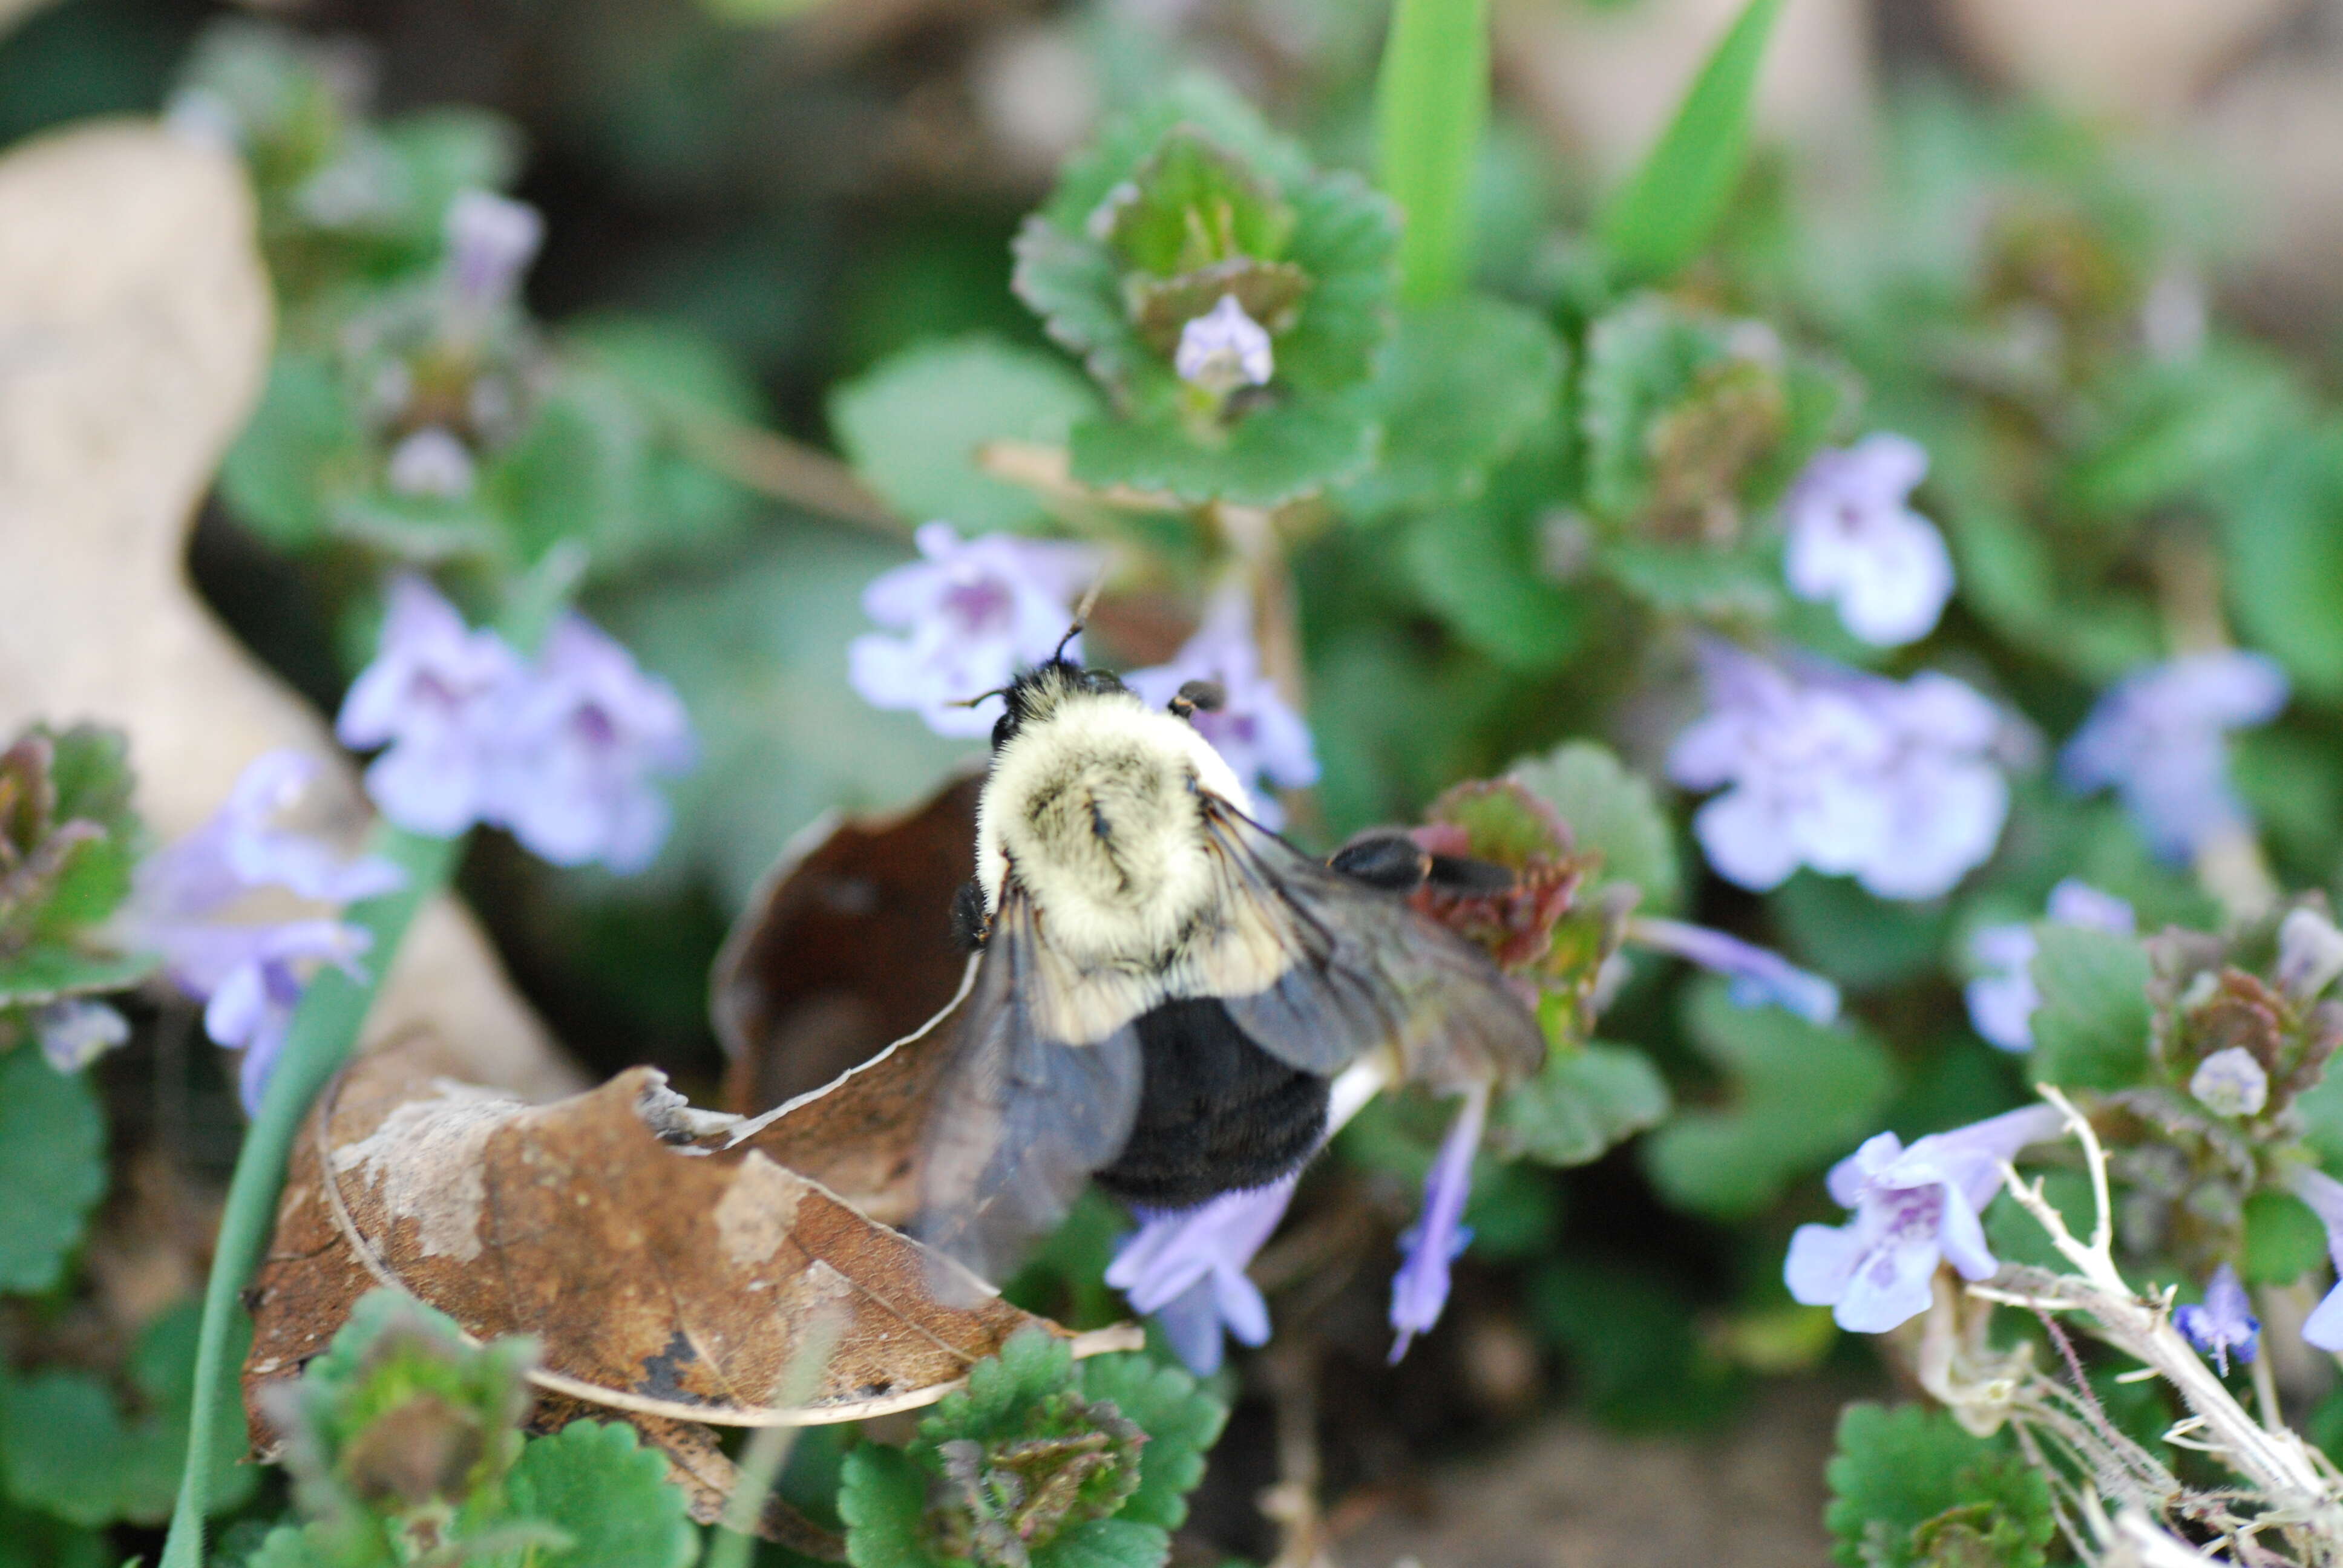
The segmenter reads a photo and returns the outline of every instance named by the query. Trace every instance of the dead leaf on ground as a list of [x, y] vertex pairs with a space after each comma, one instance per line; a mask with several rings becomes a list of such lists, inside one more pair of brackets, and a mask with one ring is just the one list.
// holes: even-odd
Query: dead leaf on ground
[[[320, 1108], [293, 1162], [273, 1244], [248, 1298], [256, 1326], [244, 1385], [256, 1432], [269, 1437], [257, 1393], [322, 1350], [358, 1297], [379, 1283], [397, 1286], [446, 1312], [476, 1339], [529, 1332], [542, 1342], [538, 1387], [579, 1407], [634, 1422], [705, 1494], [729, 1482], [704, 1425], [809, 1425], [866, 1418], [933, 1402], [1021, 1327], [1045, 1322], [985, 1292], [968, 1308], [942, 1305], [930, 1293], [930, 1270], [949, 1267], [750, 1141], [721, 1147], [733, 1118], [690, 1109], [652, 1069], [634, 1069], [586, 1093], [540, 1106], [442, 1076], [443, 1048], [420, 1035], [363, 1060]], [[809, 1400], [783, 1410], [766, 1402], [817, 1319], [840, 1320], [837, 1343]], [[1074, 1337], [1076, 1354], [1137, 1347], [1128, 1328]]]
[[911, 810], [876, 818], [824, 818], [786, 849], [728, 939], [712, 972], [710, 1004], [717, 1034], [732, 1059], [725, 1095], [732, 1109], [753, 1114], [819, 1090], [911, 1033], [950, 1001], [960, 984], [967, 959], [951, 939], [950, 913], [953, 894], [973, 874], [976, 801], [981, 779], [963, 777]]

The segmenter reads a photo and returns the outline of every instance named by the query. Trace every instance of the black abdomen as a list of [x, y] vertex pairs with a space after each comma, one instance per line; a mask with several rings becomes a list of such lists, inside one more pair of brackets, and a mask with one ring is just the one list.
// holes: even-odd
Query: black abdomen
[[1265, 1052], [1237, 1027], [1218, 999], [1166, 1001], [1140, 1018], [1135, 1026], [1142, 1054], [1143, 1087], [1136, 1124], [1121, 1155], [1095, 1175], [1101, 1187], [1128, 1201], [1155, 1210], [1192, 1207], [1223, 1192], [1264, 1185], [1293, 1171], [1309, 1157], [1322, 1135], [1327, 1112], [1329, 1081], [1288, 1066]]

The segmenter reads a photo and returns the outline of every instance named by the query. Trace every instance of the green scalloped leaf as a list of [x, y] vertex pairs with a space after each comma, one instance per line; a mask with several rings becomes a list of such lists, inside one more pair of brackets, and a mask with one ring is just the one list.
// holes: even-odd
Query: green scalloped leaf
[[894, 356], [832, 391], [828, 407], [840, 447], [860, 477], [907, 519], [948, 519], [967, 531], [1011, 528], [1041, 519], [1045, 509], [1031, 491], [982, 473], [975, 465], [975, 453], [985, 442], [1007, 438], [1064, 445], [1075, 422], [1100, 410], [1101, 399], [1082, 377], [1051, 355], [980, 335], [917, 347]]
[[634, 1428], [621, 1422], [575, 1422], [551, 1435], [529, 1440], [506, 1480], [506, 1494], [514, 1516], [554, 1525], [570, 1539], [568, 1549], [545, 1553], [546, 1563], [590, 1568], [624, 1563], [628, 1568], [688, 1568], [699, 1555], [699, 1533], [689, 1518], [684, 1493], [668, 1482], [668, 1463], [659, 1452], [641, 1446]]
[[1484, 491], [1491, 470], [1513, 453], [1534, 427], [1554, 417], [1568, 357], [1559, 338], [1537, 313], [1486, 296], [1468, 296], [1403, 312], [1367, 396], [1386, 434], [1377, 467], [1346, 490], [1342, 503], [1357, 516], [1374, 517], [1395, 509], [1472, 499]]
[[[91, 1529], [123, 1522], [154, 1526], [168, 1520], [177, 1493], [191, 1411], [200, 1303], [190, 1301], [166, 1311], [143, 1330], [126, 1369], [140, 1397], [141, 1414], [127, 1416], [104, 1381], [79, 1372], [50, 1370], [0, 1382], [0, 1463], [11, 1501]], [[240, 1507], [257, 1487], [258, 1471], [245, 1461], [247, 1437], [241, 1402], [226, 1401], [216, 1407], [208, 1512], [220, 1514]], [[240, 1362], [250, 1327], [239, 1312], [233, 1327], [232, 1356]]]
[[1692, 990], [1685, 1009], [1685, 1024], [1695, 1044], [1733, 1082], [1735, 1093], [1725, 1107], [1684, 1110], [1643, 1144], [1646, 1168], [1664, 1195], [1680, 1206], [1723, 1219], [1747, 1216], [1771, 1206], [1792, 1180], [1849, 1151], [1872, 1132], [1896, 1084], [1894, 1068], [1883, 1044], [1858, 1025], [1825, 1029], [1775, 1007], [1735, 1007], [1723, 980], [1705, 978]]
[[1511, 1091], [1499, 1105], [1495, 1121], [1499, 1141], [1514, 1151], [1546, 1164], [1565, 1167], [1587, 1164], [1625, 1140], [1664, 1121], [1673, 1102], [1665, 1082], [1646, 1055], [1629, 1047], [1594, 1042], [1574, 1050], [1553, 1049], [1540, 1075]]
[[2128, 934], [2046, 921], [2035, 926], [2037, 950], [2028, 970], [2041, 997], [2032, 1020], [2035, 1046], [2028, 1066], [2036, 1080], [2070, 1088], [2113, 1090], [2132, 1086], [2146, 1064], [2151, 1012], [2145, 992], [2152, 971], [2145, 948]]
[[1672, 830], [1649, 780], [1627, 769], [1612, 751], [1596, 742], [1574, 739], [1544, 757], [1518, 761], [1509, 774], [1552, 806], [1571, 828], [1575, 848], [1598, 851], [1602, 857], [1594, 885], [1624, 880], [1642, 890], [1641, 908], [1659, 913], [1674, 909], [1681, 896], [1680, 873]]
[[1182, 1370], [1159, 1363], [1141, 1354], [1101, 1356], [1081, 1363], [1081, 1380], [1086, 1399], [1109, 1402], [1149, 1435], [1140, 1454], [1141, 1483], [1115, 1517], [1171, 1531], [1182, 1525], [1188, 1513], [1185, 1496], [1202, 1480], [1207, 1453], [1222, 1431], [1229, 1412], [1222, 1402], [1199, 1388], [1195, 1379]]
[[1071, 445], [1073, 477], [1093, 486], [1123, 485], [1199, 502], [1218, 498], [1246, 505], [1272, 507], [1360, 475], [1373, 459], [1379, 431], [1353, 401], [1342, 400], [1261, 410], [1233, 425], [1221, 443], [1208, 446], [1174, 418], [1116, 421], [1096, 418], [1075, 426]]
[[83, 1076], [59, 1074], [37, 1050], [21, 1048], [0, 1054], [0, 1292], [35, 1293], [51, 1290], [61, 1279], [65, 1259], [80, 1243], [88, 1214], [106, 1191], [105, 1125], [93, 1088]]
[[846, 1552], [851, 1568], [939, 1568], [939, 1560], [926, 1543], [925, 1521], [929, 1479], [902, 1449], [869, 1442], [845, 1454], [836, 1507], [846, 1528]]
[[126, 955], [92, 954], [57, 943], [37, 943], [0, 962], [0, 1009], [37, 1006], [69, 997], [107, 993], [126, 990], [143, 982], [158, 970], [160, 960], [149, 952]]
[[1889, 1409], [1870, 1402], [1847, 1405], [1839, 1421], [1836, 1452], [1825, 1472], [1833, 1494], [1825, 1520], [1835, 1539], [1833, 1558], [1845, 1568], [1951, 1568], [1956, 1564], [1992, 1564], [1998, 1568], [2041, 1568], [2055, 1526], [2047, 1483], [2001, 1441], [1981, 1440], [1962, 1430], [1948, 1412], [1913, 1404]]

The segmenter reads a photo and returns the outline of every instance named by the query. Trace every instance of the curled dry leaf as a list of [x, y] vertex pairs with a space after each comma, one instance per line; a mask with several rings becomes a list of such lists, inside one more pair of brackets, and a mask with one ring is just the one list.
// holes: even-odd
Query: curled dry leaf
[[973, 872], [979, 778], [961, 778], [911, 810], [879, 818], [822, 818], [786, 849], [727, 940], [711, 976], [711, 1012], [719, 1036], [732, 1059], [726, 1096], [733, 1110], [760, 1112], [819, 1089], [911, 1033], [952, 1000], [967, 962], [950, 936], [950, 911], [953, 893]]
[[[117, 121], [33, 138], [0, 158], [0, 738], [37, 719], [115, 724], [130, 733], [140, 812], [164, 839], [191, 831], [220, 804], [246, 763], [270, 749], [297, 749], [325, 762], [326, 809], [355, 829], [366, 813], [354, 773], [318, 716], [243, 649], [201, 602], [185, 575], [188, 529], [222, 455], [257, 397], [268, 358], [271, 300], [256, 243], [253, 199], [234, 156], [181, 142], [151, 124]], [[574, 1091], [581, 1081], [511, 987], [480, 930], [451, 899], [420, 912], [369, 1019], [368, 1043], [429, 1028], [464, 1051], [467, 1077], [542, 1096]]]
[[[447, 1312], [475, 1339], [528, 1332], [541, 1341], [538, 1387], [568, 1402], [553, 1412], [612, 1414], [635, 1422], [702, 1494], [730, 1483], [705, 1425], [794, 1425], [860, 1419], [933, 1402], [1019, 1329], [1042, 1321], [974, 1286], [970, 1307], [944, 1306], [930, 1292], [930, 1271], [950, 1267], [748, 1141], [725, 1146], [731, 1117], [692, 1110], [651, 1069], [632, 1070], [586, 1093], [539, 1106], [439, 1075], [444, 1050], [422, 1035], [364, 1059], [319, 1108], [292, 1167], [274, 1242], [249, 1298], [256, 1329], [246, 1372], [246, 1403], [257, 1431], [268, 1432], [258, 1392], [317, 1353], [367, 1290], [390, 1283]], [[804, 1341], [835, 1323], [836, 1343], [809, 1398], [788, 1409], [767, 1402]], [[1128, 1329], [1074, 1337], [1077, 1354], [1137, 1346]]]

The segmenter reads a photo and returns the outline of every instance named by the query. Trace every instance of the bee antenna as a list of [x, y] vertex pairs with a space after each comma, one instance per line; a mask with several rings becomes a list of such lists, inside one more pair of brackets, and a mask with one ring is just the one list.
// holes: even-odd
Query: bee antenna
[[1008, 687], [998, 687], [967, 699], [951, 702], [949, 706], [971, 709], [996, 696], [1006, 696], [1011, 689]]
[[1092, 582], [1076, 608], [1071, 624], [1053, 652], [1051, 662], [1059, 662], [1062, 659], [1065, 648], [1082, 633], [1101, 595], [1106, 578], [1102, 570]]

